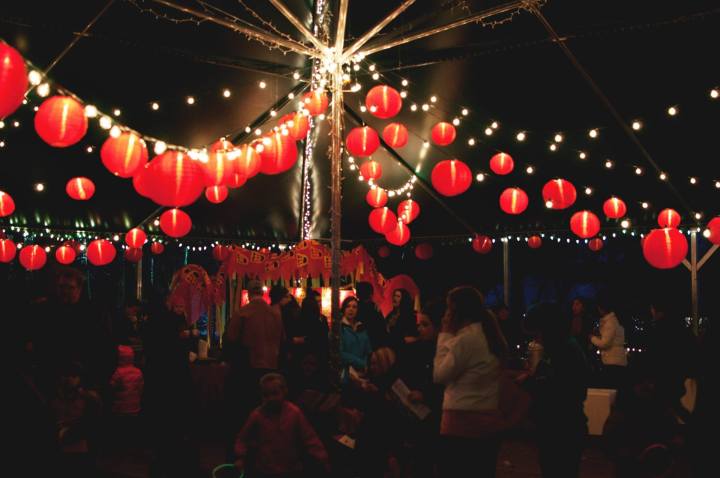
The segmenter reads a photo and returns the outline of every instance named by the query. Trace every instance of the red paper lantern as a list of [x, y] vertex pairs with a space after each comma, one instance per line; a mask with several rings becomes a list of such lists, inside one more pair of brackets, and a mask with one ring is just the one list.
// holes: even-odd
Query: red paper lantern
[[221, 151], [224, 152], [228, 152], [232, 151], [235, 147], [230, 141], [223, 137], [219, 139], [208, 148], [208, 153], [213, 153]]
[[346, 137], [346, 148], [351, 154], [360, 157], [367, 157], [371, 155], [376, 151], [380, 144], [377, 132], [372, 128], [368, 126], [353, 128]]
[[513, 215], [518, 215], [522, 213], [527, 209], [529, 202], [528, 196], [522, 189], [515, 187], [505, 189], [500, 196], [499, 201], [500, 207], [505, 213]]
[[398, 221], [396, 215], [391, 210], [386, 207], [373, 209], [369, 215], [369, 224], [372, 230], [380, 234], [386, 234], [394, 230]]
[[231, 189], [235, 189], [240, 187], [244, 185], [247, 181], [247, 177], [243, 176], [242, 175], [238, 173], [234, 173], [226, 184], [227, 187]]
[[620, 199], [616, 197], [612, 197], [604, 202], [603, 207], [604, 214], [611, 219], [618, 219], [624, 217], [627, 211], [627, 208], [624, 202]]
[[389, 247], [385, 245], [383, 245], [378, 248], [378, 256], [382, 258], [388, 258], [391, 252]]
[[24, 268], [29, 271], [39, 270], [46, 264], [47, 258], [45, 250], [41, 247], [37, 245], [29, 245], [22, 248], [19, 255], [19, 261]]
[[472, 174], [469, 167], [461, 161], [456, 159], [446, 160], [441, 161], [434, 166], [431, 175], [431, 181], [436, 191], [442, 195], [452, 197], [463, 193], [469, 188], [472, 181]]
[[176, 209], [169, 209], [162, 214], [160, 218], [160, 226], [162, 231], [169, 236], [175, 238], [183, 237], [189, 233], [192, 227], [192, 222], [190, 216], [182, 210], [174, 208]]
[[366, 195], [366, 200], [369, 205], [374, 208], [379, 208], [384, 206], [387, 204], [388, 198], [387, 192], [382, 188], [378, 187], [375, 187], [370, 189]]
[[66, 147], [74, 145], [82, 139], [87, 132], [88, 122], [82, 105], [72, 97], [66, 96], [53, 96], [43, 102], [36, 113], [34, 121], [36, 132], [48, 144], [55, 147]]
[[5, 217], [10, 215], [14, 212], [15, 208], [15, 204], [13, 198], [8, 194], [0, 190], [0, 217]]
[[360, 173], [366, 180], [370, 179], [375, 180], [379, 179], [382, 175], [382, 168], [379, 162], [371, 160], [364, 162], [360, 167]]
[[418, 259], [422, 260], [426, 260], [430, 259], [433, 255], [433, 248], [431, 244], [427, 243], [423, 243], [417, 245], [415, 249], [415, 254]]
[[571, 217], [570, 223], [570, 227], [573, 233], [574, 233], [579, 237], [583, 239], [587, 239], [597, 235], [600, 230], [600, 221], [596, 215], [590, 211], [585, 210], [577, 212]]
[[419, 216], [420, 212], [420, 207], [418, 203], [411, 199], [406, 200], [398, 204], [397, 213], [398, 219], [406, 224], [409, 224], [415, 220]]
[[152, 188], [151, 179], [152, 174], [150, 168], [150, 163], [147, 163], [143, 166], [141, 166], [133, 177], [132, 182], [134, 188], [137, 193], [141, 196], [149, 199], [153, 189]]
[[132, 228], [126, 233], [125, 240], [126, 244], [131, 248], [142, 248], [147, 241], [147, 235], [142, 229], [138, 228]]
[[128, 132], [123, 132], [117, 137], [109, 136], [102, 146], [100, 154], [103, 165], [113, 174], [122, 178], [128, 178], [133, 176], [148, 162], [148, 151], [144, 140], [134, 133]]
[[661, 211], [658, 216], [658, 223], [661, 228], [676, 228], [680, 225], [681, 221], [681, 217], [679, 213], [673, 209], [667, 208]]
[[532, 249], [537, 249], [541, 247], [542, 245], [542, 241], [541, 237], [537, 235], [534, 235], [528, 238], [528, 246]]
[[170, 150], [156, 157], [150, 162], [150, 174], [149, 185], [151, 186], [150, 197], [161, 206], [176, 207], [185, 206], [194, 203], [204, 191], [204, 175], [200, 163], [191, 159], [188, 155], [178, 151]]
[[482, 254], [486, 254], [490, 252], [493, 246], [492, 239], [485, 235], [476, 235], [472, 241], [472, 247], [475, 252]]
[[436, 145], [441, 146], [446, 146], [452, 143], [455, 139], [456, 135], [456, 131], [453, 125], [449, 123], [445, 122], [439, 122], [432, 128], [431, 135], [433, 141]]
[[600, 238], [594, 238], [589, 241], [588, 246], [591, 251], [596, 252], [600, 251], [604, 246], [604, 241]]
[[216, 150], [208, 153], [207, 162], [199, 162], [204, 172], [204, 185], [209, 187], [226, 184], [237, 170], [235, 160], [231, 159], [231, 154], [224, 150]]
[[704, 235], [710, 242], [717, 245], [720, 244], [720, 216], [719, 216], [712, 219], [707, 225]]
[[116, 258], [116, 249], [110, 241], [103, 239], [93, 240], [87, 247], [86, 252], [87, 259], [90, 263], [96, 266], [104, 266], [109, 264]]
[[322, 90], [317, 90], [306, 93], [303, 97], [303, 102], [305, 107], [312, 116], [316, 116], [325, 113], [328, 107], [328, 103], [329, 103], [327, 94]]
[[388, 242], [396, 246], [402, 246], [407, 243], [410, 239], [411, 235], [410, 230], [405, 223], [401, 222], [397, 222], [395, 228], [389, 232], [385, 234], [385, 237]]
[[408, 130], [402, 123], [389, 123], [383, 130], [382, 136], [384, 141], [392, 148], [402, 148], [408, 143]]
[[15, 49], [6, 43], [0, 41], [0, 119], [3, 119], [13, 113], [21, 105], [28, 87], [28, 77], [24, 59]]
[[161, 243], [157, 242], [153, 242], [151, 245], [150, 249], [152, 254], [156, 255], [160, 255], [164, 252], [165, 246]]
[[575, 187], [570, 181], [563, 179], [554, 179], [547, 182], [544, 186], [542, 192], [543, 199], [547, 208], [555, 210], [562, 210], [570, 207], [575, 203], [577, 196], [577, 192]]
[[132, 247], [125, 250], [124, 255], [125, 259], [129, 262], [133, 263], [137, 263], [141, 261], [143, 256], [143, 252], [142, 248], [132, 248]]
[[304, 139], [306, 137], [309, 130], [309, 117], [301, 113], [289, 113], [281, 118], [279, 124], [280, 126], [284, 126], [287, 130], [290, 137], [297, 141]]
[[514, 163], [513, 158], [509, 155], [503, 152], [493, 155], [490, 161], [490, 167], [492, 171], [496, 174], [501, 175], [506, 175], [513, 171], [514, 167]]
[[397, 90], [387, 85], [377, 85], [369, 90], [367, 94], [365, 104], [369, 112], [373, 115], [381, 119], [387, 119], [393, 117], [398, 114], [402, 107], [402, 98]]
[[675, 228], [662, 228], [653, 230], [647, 235], [646, 235], [642, 244], [643, 254], [645, 258], [651, 266], [660, 269], [670, 269], [675, 267], [681, 263], [686, 256], [688, 251], [688, 243], [686, 237]]
[[65, 245], [58, 248], [55, 253], [55, 257], [58, 263], [65, 265], [69, 265], [75, 261], [77, 255], [75, 249], [67, 245]]
[[66, 192], [71, 199], [83, 201], [91, 199], [95, 192], [95, 185], [89, 178], [83, 177], [77, 177], [69, 180], [66, 186]]
[[227, 247], [219, 244], [214, 247], [212, 253], [216, 261], [223, 262], [230, 256], [230, 249]]
[[268, 175], [273, 175], [282, 173], [292, 168], [295, 164], [297, 160], [298, 152], [295, 141], [288, 135], [284, 135], [280, 133], [273, 133], [262, 140], [263, 149], [260, 154], [261, 158], [261, 173]]
[[222, 186], [212, 186], [205, 189], [205, 195], [208, 201], [212, 203], [217, 204], [222, 203], [228, 196], [228, 187], [220, 185]]
[[0, 263], [7, 263], [11, 262], [14, 258], [16, 254], [17, 248], [15, 244], [12, 240], [3, 238], [5, 239], [0, 239]]
[[257, 175], [260, 171], [262, 164], [262, 159], [260, 155], [254, 147], [245, 144], [235, 150], [235, 160], [236, 172], [248, 178], [251, 178]]

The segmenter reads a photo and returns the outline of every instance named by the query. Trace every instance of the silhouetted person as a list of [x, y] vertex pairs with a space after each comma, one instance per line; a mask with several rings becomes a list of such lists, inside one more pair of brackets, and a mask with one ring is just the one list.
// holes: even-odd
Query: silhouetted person
[[363, 323], [375, 350], [389, 345], [389, 334], [386, 322], [379, 310], [377, 305], [373, 300], [373, 296], [374, 292], [372, 284], [368, 282], [357, 282], [356, 287], [357, 297], [359, 302], [358, 307], [358, 320]]
[[417, 340], [417, 333], [416, 315], [413, 300], [410, 294], [404, 289], [397, 289], [393, 291], [392, 302], [393, 308], [386, 317], [386, 322], [390, 337], [390, 345], [398, 354], [402, 354], [405, 345], [413, 342]]

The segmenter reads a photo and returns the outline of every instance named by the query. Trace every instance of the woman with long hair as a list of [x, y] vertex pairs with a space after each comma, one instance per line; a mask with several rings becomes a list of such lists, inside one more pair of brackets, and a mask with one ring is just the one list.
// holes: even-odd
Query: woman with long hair
[[416, 321], [416, 315], [414, 307], [414, 300], [408, 291], [404, 289], [395, 289], [393, 292], [392, 301], [393, 307], [386, 318], [386, 322], [390, 337], [390, 344], [398, 353], [405, 345], [416, 341], [418, 333]]
[[368, 335], [364, 328], [363, 324], [357, 320], [358, 306], [358, 302], [357, 298], [351, 296], [346, 298], [342, 303], [341, 308], [342, 318], [340, 351], [341, 359], [344, 371], [344, 382], [348, 381], [351, 366], [356, 372], [365, 372], [368, 366], [368, 363], [372, 349]]
[[321, 310], [320, 294], [313, 290], [308, 290], [301, 307], [299, 320], [301, 336], [294, 338], [296, 342], [303, 346], [304, 353], [314, 354], [321, 364], [327, 362], [329, 345], [328, 338], [329, 330], [327, 318], [322, 315]]

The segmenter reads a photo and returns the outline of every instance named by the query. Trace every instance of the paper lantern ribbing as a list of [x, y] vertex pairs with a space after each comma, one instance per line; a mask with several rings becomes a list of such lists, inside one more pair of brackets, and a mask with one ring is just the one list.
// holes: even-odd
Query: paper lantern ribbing
[[133, 176], [147, 163], [149, 155], [145, 141], [136, 134], [129, 132], [123, 132], [117, 137], [109, 136], [101, 148], [100, 154], [103, 165], [113, 174], [122, 178], [128, 178]]
[[205, 189], [205, 195], [208, 201], [212, 203], [217, 204], [222, 203], [228, 196], [228, 187], [220, 185], [222, 186], [212, 186]]
[[146, 163], [144, 166], [140, 167], [136, 173], [133, 177], [132, 181], [133, 187], [138, 194], [139, 195], [146, 198], [150, 198], [152, 191], [150, 163]]
[[182, 210], [174, 208], [166, 211], [160, 216], [160, 226], [162, 231], [169, 236], [175, 238], [183, 237], [189, 233], [192, 227], [192, 222], [190, 216]]
[[490, 167], [492, 171], [496, 174], [501, 175], [506, 175], [512, 172], [514, 168], [514, 163], [513, 158], [509, 155], [503, 152], [493, 155], [490, 161]]
[[527, 209], [529, 202], [527, 194], [521, 189], [516, 187], [505, 189], [500, 196], [499, 201], [500, 207], [505, 213], [513, 215], [518, 215], [522, 213]]
[[381, 165], [376, 161], [370, 160], [363, 163], [360, 167], [360, 172], [364, 179], [366, 180], [370, 179], [374, 180], [378, 180], [382, 175], [382, 169]]
[[54, 147], [69, 147], [80, 141], [87, 132], [88, 124], [83, 105], [73, 98], [68, 96], [53, 96], [42, 103], [34, 118], [35, 129], [38, 134], [45, 142]]
[[446, 160], [441, 161], [434, 166], [431, 175], [431, 181], [436, 191], [442, 195], [452, 197], [463, 193], [470, 187], [472, 180], [472, 174], [469, 167], [461, 161], [456, 159]]
[[680, 225], [681, 221], [681, 217], [679, 213], [673, 209], [667, 208], [661, 211], [658, 216], [658, 223], [661, 228], [676, 228]]
[[380, 234], [386, 234], [394, 230], [398, 221], [396, 215], [391, 210], [386, 207], [373, 209], [369, 215], [369, 224], [372, 230]]
[[382, 188], [378, 187], [368, 189], [368, 193], [366, 195], [366, 200], [369, 205], [374, 208], [379, 208], [384, 206], [387, 204], [388, 198], [387, 192]]
[[220, 262], [224, 262], [230, 255], [230, 250], [228, 247], [217, 244], [213, 249], [212, 254], [215, 260]]
[[230, 178], [227, 182], [226, 186], [231, 189], [235, 189], [240, 187], [244, 185], [247, 181], [247, 177], [244, 176], [236, 172]]
[[383, 245], [378, 248], [378, 256], [382, 258], [386, 258], [389, 257], [391, 252], [389, 247], [385, 245]]
[[236, 172], [248, 178], [251, 178], [255, 176], [260, 172], [262, 165], [262, 159], [260, 155], [254, 147], [245, 144], [235, 150], [234, 160], [235, 162]]
[[562, 210], [571, 206], [575, 203], [577, 196], [577, 192], [575, 187], [570, 181], [563, 179], [554, 179], [547, 182], [544, 186], [542, 192], [543, 199], [547, 206], [550, 206], [549, 209], [558, 210]]
[[149, 164], [149, 176], [150, 198], [160, 205], [170, 207], [177, 207], [190, 205], [197, 200], [204, 190], [204, 174], [199, 162], [191, 159], [188, 155], [178, 151], [168, 151], [154, 158]]
[[41, 247], [37, 245], [27, 245], [20, 250], [19, 256], [19, 260], [22, 266], [28, 271], [40, 270], [46, 264], [47, 258], [45, 250]]
[[377, 132], [372, 128], [367, 126], [353, 128], [347, 135], [345, 144], [347, 149], [352, 155], [360, 157], [367, 157], [371, 155], [376, 151], [380, 144]]
[[160, 255], [164, 252], [165, 246], [161, 243], [157, 242], [153, 242], [151, 245], [150, 249], [152, 254], [156, 255]]
[[98, 239], [89, 243], [86, 250], [86, 255], [89, 262], [96, 266], [104, 266], [109, 264], [116, 258], [116, 249], [110, 241], [103, 239]]
[[586, 210], [577, 212], [571, 217], [570, 226], [572, 232], [582, 239], [587, 239], [596, 236], [600, 230], [600, 220], [595, 214]]
[[615, 197], [611, 197], [604, 202], [603, 207], [604, 214], [611, 219], [618, 219], [624, 217], [627, 211], [627, 208], [624, 202], [619, 198]]
[[208, 187], [223, 185], [230, 181], [232, 176], [236, 171], [236, 164], [234, 159], [231, 159], [231, 153], [226, 150], [219, 149], [219, 150], [208, 152], [207, 162], [199, 162], [204, 173], [204, 185]]
[[8, 239], [0, 239], [0, 263], [7, 263], [11, 262], [14, 258], [16, 254], [17, 248], [15, 244], [12, 240]]
[[11, 215], [15, 210], [15, 204], [13, 198], [8, 194], [0, 190], [0, 217], [5, 217]]
[[263, 149], [260, 154], [261, 160], [261, 166], [260, 170], [263, 174], [270, 175], [280, 174], [292, 168], [296, 164], [298, 153], [296, 142], [288, 135], [284, 135], [280, 133], [274, 133], [262, 139]]
[[532, 249], [537, 249], [541, 247], [542, 245], [542, 241], [541, 237], [537, 235], [534, 235], [528, 238], [528, 246]]
[[126, 233], [125, 240], [126, 244], [131, 248], [142, 248], [147, 241], [147, 235], [142, 229], [138, 228], [132, 228]]
[[452, 143], [455, 139], [456, 135], [456, 131], [453, 125], [449, 123], [445, 122], [439, 122], [432, 128], [431, 135], [432, 140], [436, 145], [441, 146], [446, 146]]
[[28, 87], [28, 75], [24, 60], [17, 50], [6, 43], [0, 41], [0, 93], [0, 119], [3, 119], [14, 112], [21, 105]]
[[648, 263], [652, 266], [659, 269], [670, 269], [679, 265], [687, 255], [688, 249], [688, 245], [686, 237], [675, 228], [662, 228], [653, 230], [646, 235], [642, 244], [643, 254]]
[[133, 263], [137, 263], [141, 261], [143, 256], [143, 252], [142, 248], [132, 248], [132, 247], [125, 250], [124, 255], [125, 259], [129, 262]]
[[712, 243], [716, 245], [720, 244], [720, 216], [718, 216], [709, 221], [707, 225], [706, 230], [705, 237]]
[[471, 244], [474, 251], [480, 254], [486, 254], [490, 252], [493, 246], [492, 239], [485, 235], [476, 235], [473, 239]]
[[387, 85], [377, 85], [369, 90], [366, 96], [365, 104], [369, 112], [373, 115], [381, 119], [387, 119], [393, 117], [399, 113], [402, 107], [402, 98], [397, 90]]
[[596, 252], [600, 251], [604, 246], [604, 241], [600, 238], [594, 238], [589, 241], [588, 246], [591, 251]]
[[71, 199], [82, 201], [91, 199], [95, 192], [95, 185], [89, 178], [83, 177], [77, 177], [69, 180], [66, 186], [66, 192]]
[[420, 212], [420, 208], [419, 204], [415, 201], [411, 199], [407, 199], [398, 204], [397, 213], [398, 219], [406, 224], [409, 224], [415, 220], [419, 216]]
[[327, 94], [324, 90], [317, 90], [306, 93], [303, 97], [304, 106], [313, 117], [325, 113], [328, 107], [329, 102]]
[[433, 257], [433, 248], [431, 244], [427, 243], [420, 243], [415, 248], [415, 254], [418, 259], [423, 260], [427, 260]]
[[282, 117], [279, 122], [280, 127], [284, 126], [287, 130], [290, 137], [297, 141], [304, 139], [309, 131], [309, 120], [308, 116], [298, 112], [294, 113], [290, 113]]
[[402, 148], [407, 144], [409, 136], [407, 128], [402, 123], [389, 123], [383, 130], [382, 136], [384, 141], [392, 148]]
[[403, 246], [410, 240], [411, 236], [410, 230], [405, 223], [400, 221], [396, 223], [396, 227], [389, 232], [385, 234], [385, 237], [388, 242], [396, 246]]
[[64, 265], [68, 265], [74, 262], [77, 255], [75, 250], [72, 246], [65, 245], [58, 248], [55, 253], [55, 257], [57, 262]]

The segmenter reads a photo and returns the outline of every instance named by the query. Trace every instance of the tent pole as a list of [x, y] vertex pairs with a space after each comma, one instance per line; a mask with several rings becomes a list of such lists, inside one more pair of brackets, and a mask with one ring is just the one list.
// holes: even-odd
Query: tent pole
[[691, 276], [691, 293], [692, 315], [692, 326], [693, 332], [697, 335], [699, 328], [699, 313], [698, 292], [697, 271], [698, 273], [697, 250], [697, 232], [693, 231], [690, 238], [691, 254], [691, 266], [690, 270]]
[[509, 258], [509, 243], [510, 241], [505, 238], [502, 242], [503, 246], [503, 291], [504, 301], [505, 305], [509, 307], [510, 295], [510, 281]]
[[143, 264], [142, 258], [137, 262], [136, 269], [136, 298], [138, 302], [142, 302], [142, 289], [143, 281], [142, 262]]

